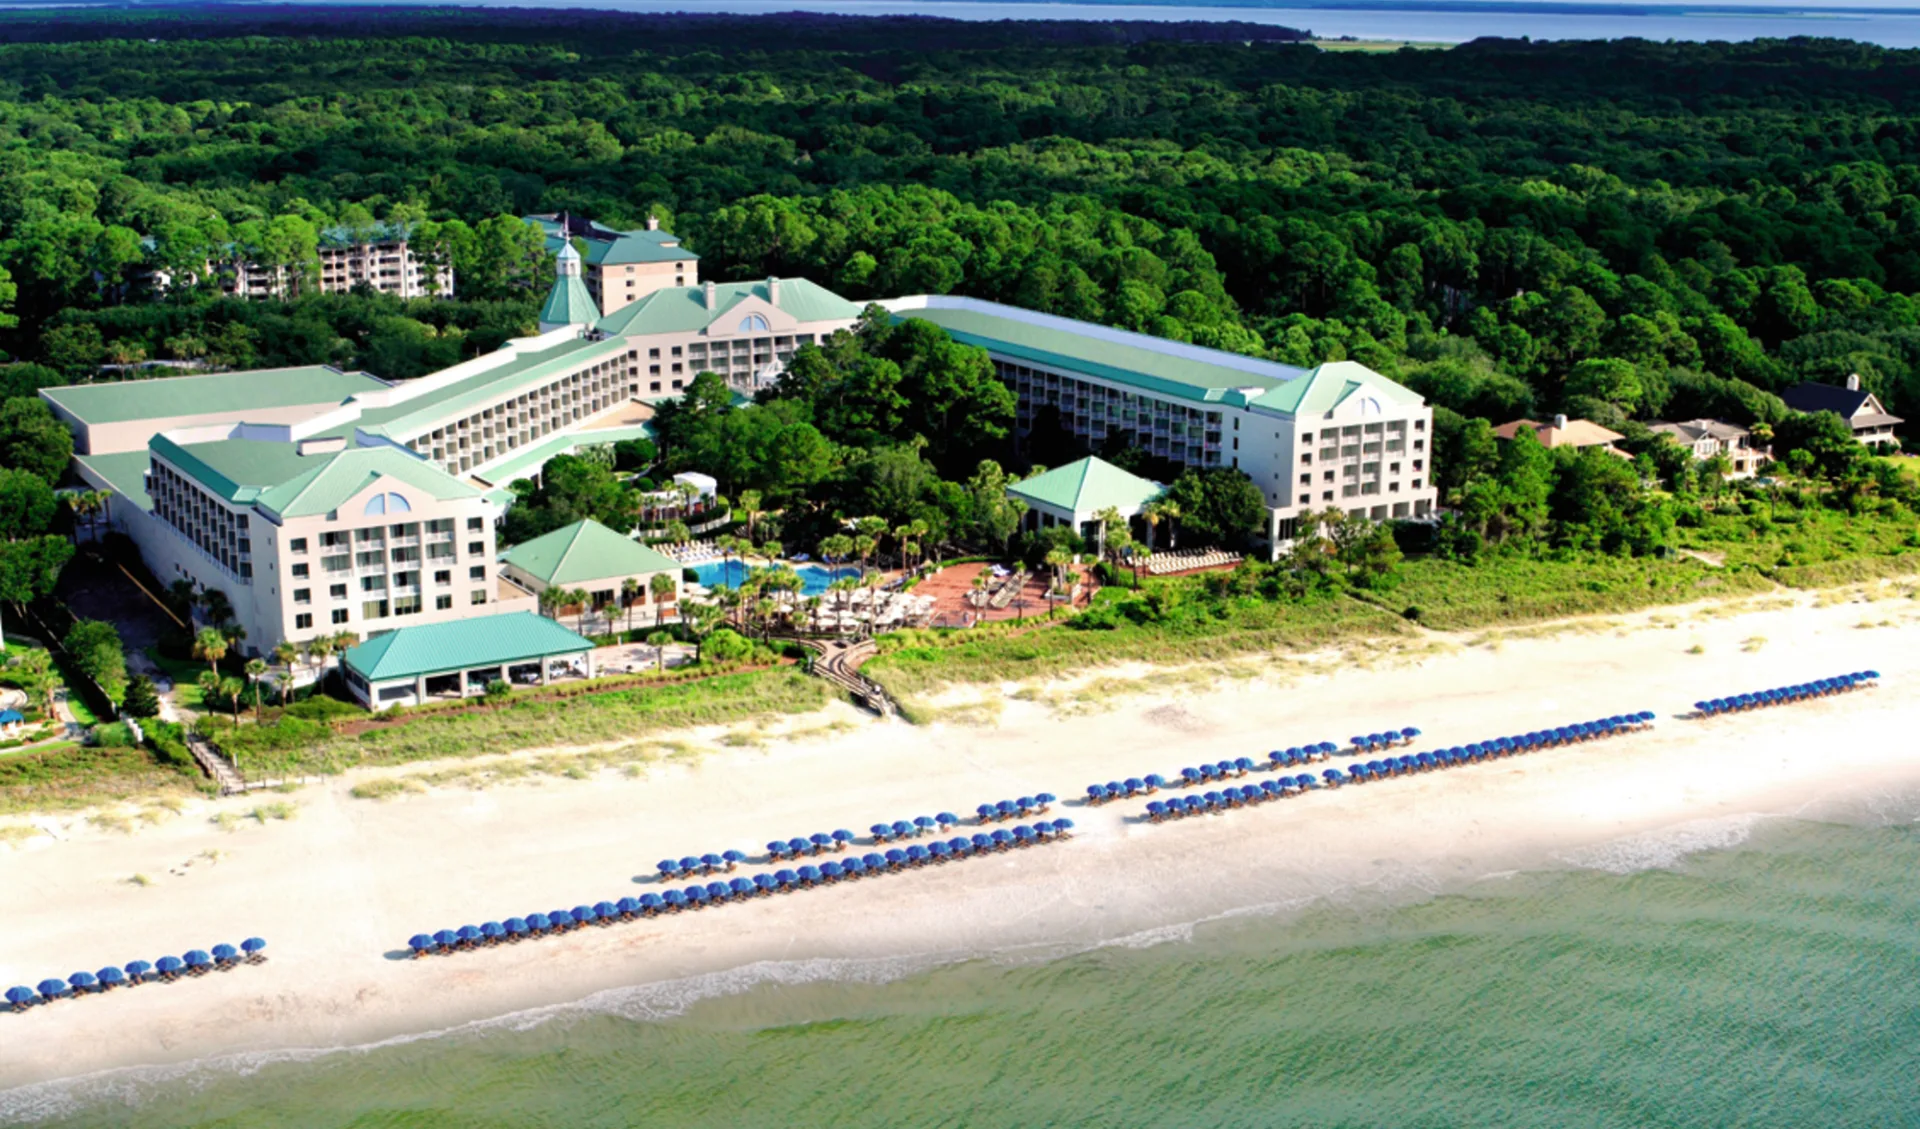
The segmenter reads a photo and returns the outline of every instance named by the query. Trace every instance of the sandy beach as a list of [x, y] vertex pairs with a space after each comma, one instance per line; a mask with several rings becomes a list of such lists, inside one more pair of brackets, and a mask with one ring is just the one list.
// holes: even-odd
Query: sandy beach
[[[1669, 853], [1730, 841], [1767, 813], [1819, 814], [1821, 806], [1920, 784], [1920, 754], [1906, 737], [1920, 714], [1920, 686], [1912, 662], [1920, 605], [1885, 588], [1879, 601], [1779, 597], [1741, 609], [1684, 608], [1482, 638], [1437, 636], [1408, 651], [1279, 662], [1210, 684], [1166, 676], [1165, 689], [1062, 707], [1025, 697], [1006, 701], [994, 725], [917, 727], [835, 714], [850, 724], [826, 737], [732, 748], [631, 776], [617, 772], [360, 799], [349, 789], [373, 776], [418, 773], [425, 767], [354, 774], [284, 795], [195, 802], [177, 816], [126, 834], [66, 815], [36, 821], [53, 832], [0, 847], [0, 987], [260, 935], [270, 942], [268, 965], [0, 1015], [0, 1088], [215, 1056], [354, 1046], [580, 1000], [597, 992], [739, 970], [738, 979], [913, 967], [990, 952], [1042, 955], [1232, 913], [1402, 886], [1441, 891], [1541, 864], [1630, 869]], [[660, 890], [654, 860], [739, 847], [759, 863], [767, 840], [899, 819], [1042, 791], [1059, 794], [1078, 834], [1066, 843], [738, 905], [426, 961], [402, 959], [410, 934]], [[1142, 800], [1084, 808], [1084, 785], [1318, 740], [1412, 724], [1425, 731], [1418, 750], [1638, 709], [1660, 714], [1652, 732], [1156, 826], [1139, 821]], [[1677, 718], [1694, 699], [1869, 668], [1885, 675], [1878, 689], [1707, 722]], [[216, 824], [211, 817], [281, 800], [298, 805], [292, 819]], [[0, 1097], [28, 1109], [34, 1090]]]

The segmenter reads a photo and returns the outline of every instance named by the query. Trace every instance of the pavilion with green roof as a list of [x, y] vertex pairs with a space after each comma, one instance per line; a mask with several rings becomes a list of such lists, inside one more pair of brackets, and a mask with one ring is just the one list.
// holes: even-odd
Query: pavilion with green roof
[[[626, 601], [627, 580], [635, 580], [639, 591], [630, 601], [636, 605], [653, 604], [656, 623], [665, 609], [677, 602], [681, 563], [588, 518], [514, 546], [501, 554], [502, 576], [537, 595], [551, 589], [586, 591], [589, 605], [598, 608]], [[655, 598], [651, 591], [655, 576], [666, 576], [675, 585], [672, 594]]]
[[401, 628], [381, 633], [342, 653], [342, 669], [351, 693], [372, 711], [396, 705], [417, 705], [437, 697], [458, 697], [484, 693], [488, 684], [497, 680], [513, 684], [548, 683], [557, 666], [588, 678], [594, 677], [593, 642], [550, 619], [525, 611]]
[[1025, 503], [1029, 511], [1024, 523], [1031, 531], [1063, 524], [1077, 533], [1088, 533], [1088, 526], [1097, 524], [1100, 512], [1112, 508], [1123, 518], [1132, 518], [1165, 492], [1165, 486], [1133, 474], [1100, 459], [1091, 456], [1005, 487], [1008, 496]]

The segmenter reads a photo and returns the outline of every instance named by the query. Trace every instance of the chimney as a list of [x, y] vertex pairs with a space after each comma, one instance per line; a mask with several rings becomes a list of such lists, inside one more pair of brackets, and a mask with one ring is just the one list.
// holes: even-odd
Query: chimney
[[1850, 391], [1860, 391], [1860, 377], [1858, 373], [1853, 373], [1848, 375], [1846, 382], [1846, 389]]
[[715, 309], [717, 304], [716, 284], [710, 280], [703, 284], [705, 308], [710, 311]]
[[1553, 427], [1557, 430], [1563, 430], [1567, 428], [1568, 424], [1568, 417], [1564, 414], [1556, 414], [1553, 418]]
[[777, 277], [769, 276], [766, 283], [767, 291], [767, 299], [769, 303], [778, 306], [779, 280]]
[[649, 214], [646, 221], [646, 229], [650, 231], [655, 231], [659, 229], [659, 222], [656, 216]]

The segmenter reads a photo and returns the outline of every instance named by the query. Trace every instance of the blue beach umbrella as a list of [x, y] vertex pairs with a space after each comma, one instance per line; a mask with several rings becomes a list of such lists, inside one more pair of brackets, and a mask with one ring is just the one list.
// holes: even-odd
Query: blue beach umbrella
[[731, 896], [735, 898], [742, 898], [752, 896], [755, 892], [755, 887], [753, 882], [743, 877], [731, 879], [727, 884]]
[[1166, 804], [1159, 801], [1150, 801], [1146, 806], [1146, 811], [1152, 821], [1158, 822], [1165, 818], [1166, 812]]
[[[1034, 809], [1037, 805], [1037, 800], [1032, 796], [1023, 796], [1014, 801], [1015, 806], [1019, 812], [1024, 813]], [[1128, 791], [1132, 791], [1134, 782], [1128, 781], [1127, 785]]]
[[[552, 928], [552, 921], [543, 913], [533, 913], [528, 915], [526, 919], [530, 932], [536, 934], [543, 934]], [[649, 897], [658, 897], [655, 895], [645, 895]]]
[[703, 909], [707, 906], [709, 899], [705, 886], [698, 884], [694, 884], [685, 888], [684, 892], [689, 907], [696, 910]]
[[424, 934], [414, 934], [408, 941], [409, 947], [416, 956], [424, 955], [436, 947], [436, 943], [431, 936]]
[[907, 847], [905, 853], [909, 865], [915, 867], [923, 866], [928, 862], [930, 857], [925, 847], [917, 845]]
[[[457, 940], [464, 946], [470, 946], [480, 940], [482, 935], [478, 927], [471, 925], [464, 925], [456, 931]], [[184, 957], [189, 965], [193, 966], [199, 963], [194, 960], [195, 953], [189, 953]]]
[[[623, 920], [629, 919], [640, 909], [637, 900], [631, 897], [623, 897], [615, 903], [615, 910]], [[510, 929], [512, 924], [510, 920], [508, 924]]]
[[508, 918], [504, 924], [507, 931], [511, 938], [516, 941], [526, 937], [531, 931], [529, 922], [521, 917], [516, 916]]
[[183, 962], [191, 969], [198, 970], [212, 964], [212, 958], [204, 951], [195, 949], [183, 954]]
[[70, 974], [67, 980], [76, 992], [84, 993], [97, 985], [97, 979], [92, 973], [85, 971], [79, 971]]
[[126, 982], [126, 976], [120, 968], [115, 966], [107, 966], [97, 971], [97, 976], [101, 986], [108, 988], [118, 986]]
[[1073, 820], [1066, 818], [1061, 818], [1053, 821], [1055, 833], [1058, 835], [1070, 832], [1074, 826]]
[[579, 924], [573, 914], [563, 909], [554, 909], [547, 914], [551, 929], [556, 932], [562, 932]]
[[212, 955], [217, 962], [231, 962], [237, 960], [239, 952], [233, 945], [223, 943], [215, 945], [212, 951]]
[[693, 856], [687, 856], [678, 860], [678, 869], [680, 873], [684, 873], [691, 872], [698, 869], [701, 865], [701, 860]]
[[892, 823], [892, 834], [895, 839], [904, 839], [912, 837], [915, 833], [914, 825], [906, 820], [900, 820]]
[[489, 921], [482, 924], [479, 928], [483, 939], [489, 943], [496, 943], [502, 938], [506, 936], [507, 931], [504, 925], [496, 921]]
[[[1105, 785], [1097, 784], [1091, 784], [1086, 787], [1088, 803], [1093, 804], [1102, 803], [1106, 797]], [[989, 813], [982, 811], [982, 822], [986, 822], [990, 817]]]
[[678, 861], [670, 859], [660, 860], [657, 866], [663, 880], [670, 880], [678, 876], [681, 870]]
[[976, 834], [971, 837], [971, 845], [974, 853], [984, 853], [992, 849], [993, 843], [991, 836], [984, 834]]
[[952, 855], [956, 858], [966, 857], [972, 851], [972, 843], [971, 838], [962, 836], [947, 840], [947, 846]]
[[775, 891], [778, 885], [775, 878], [766, 874], [752, 876], [751, 883], [757, 895], [764, 896]]
[[[432, 934], [434, 942], [443, 949], [450, 949], [459, 942], [458, 934], [451, 930], [442, 929]], [[160, 963], [164, 965], [166, 957]]]
[[127, 961], [123, 968], [133, 982], [138, 983], [142, 977], [151, 971], [153, 967], [149, 962], [142, 960]]
[[22, 1011], [33, 1004], [39, 997], [33, 989], [23, 986], [16, 986], [6, 990], [6, 998], [15, 1011]]
[[858, 857], [850, 857], [840, 863], [843, 876], [851, 880], [858, 880], [866, 875], [867, 869], [863, 860]]
[[944, 863], [948, 861], [949, 849], [945, 841], [935, 840], [927, 844], [925, 850], [934, 863]]
[[[944, 830], [956, 826], [960, 821], [954, 813], [944, 811], [936, 815], [935, 819], [940, 829]], [[1050, 803], [1052, 798], [1047, 797]]]
[[721, 853], [727, 869], [731, 871], [738, 865], [747, 861], [747, 856], [739, 850], [730, 849]]
[[877, 843], [884, 843], [893, 832], [890, 824], [882, 822], [870, 825], [870, 831], [873, 841]]
[[815, 833], [809, 836], [809, 841], [813, 854], [817, 854], [833, 845], [833, 840], [831, 836], [825, 833]]
[[595, 922], [598, 918], [597, 912], [593, 907], [585, 905], [577, 905], [570, 911], [570, 915], [576, 925], [582, 926]]
[[[976, 808], [976, 813], [981, 823], [987, 823], [997, 816], [997, 809], [995, 805], [990, 803], [983, 803]], [[1087, 786], [1087, 794], [1090, 802], [1097, 803], [1104, 797], [1104, 790], [1102, 786], [1096, 784]]]
[[899, 870], [907, 863], [907, 855], [899, 849], [890, 849], [884, 854], [886, 866], [891, 870]]
[[[996, 819], [1002, 820], [1013, 817], [1019, 809], [1011, 800], [1003, 800], [996, 803]], [[1117, 786], [1113, 783], [1108, 783], [1105, 787], [1106, 794], [1111, 797]]]
[[818, 884], [822, 877], [820, 870], [812, 865], [799, 867], [798, 878], [802, 886], [811, 887]]
[[732, 891], [728, 883], [721, 881], [709, 883], [704, 887], [705, 894], [710, 902], [721, 903], [730, 899]]
[[1009, 831], [1003, 829], [994, 831], [991, 836], [996, 851], [1003, 851], [1009, 848], [1015, 840]]
[[810, 852], [811, 844], [809, 840], [796, 837], [788, 840], [786, 845], [788, 854], [796, 859]]
[[705, 853], [700, 859], [702, 874], [711, 874], [714, 869], [725, 864], [722, 857], [714, 853]]
[[608, 922], [617, 917], [620, 911], [615, 904], [607, 901], [601, 901], [593, 904], [592, 911], [595, 920], [603, 923]]
[[[169, 955], [156, 959], [154, 969], [164, 977], [170, 977], [179, 973], [185, 967], [183, 962], [180, 958]], [[440, 934], [436, 934], [436, 940], [440, 940]]]
[[855, 837], [851, 831], [846, 829], [837, 829], [830, 834], [834, 850], [844, 850], [847, 844], [852, 842]]
[[838, 882], [844, 872], [837, 862], [829, 861], [820, 865], [819, 872], [822, 880], [828, 883]]
[[661, 895], [650, 893], [640, 895], [639, 902], [641, 915], [650, 917], [656, 915], [664, 908], [665, 903]]
[[676, 889], [671, 889], [660, 895], [669, 913], [677, 913], [682, 911], [687, 907], [688, 899], [683, 891]]
[[56, 999], [66, 995], [69, 990], [65, 982], [57, 978], [49, 978], [41, 981], [36, 987], [38, 994], [48, 1000]]

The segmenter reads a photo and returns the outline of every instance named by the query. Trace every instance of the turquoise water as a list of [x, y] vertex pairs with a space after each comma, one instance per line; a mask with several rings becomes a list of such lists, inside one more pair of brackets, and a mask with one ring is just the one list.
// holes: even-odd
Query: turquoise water
[[[636, 990], [604, 1007], [360, 1051], [125, 1087], [51, 1124], [74, 1126], [453, 1126], [896, 1127], [909, 1126], [1419, 1127], [1912, 1126], [1920, 1123], [1920, 833], [1912, 805], [1862, 826], [1767, 820], [1740, 846], [1682, 857], [1652, 849], [1656, 870], [1558, 870], [1480, 879], [1457, 893], [1393, 902], [1359, 897], [1289, 915], [1234, 918], [1038, 962], [977, 960], [908, 972], [805, 965], [769, 969], [757, 979]], [[1650, 861], [1645, 844], [1610, 857], [1617, 868]]]
[[[709, 587], [736, 587], [744, 581], [751, 571], [748, 565], [737, 559], [694, 566], [694, 571], [700, 584]], [[831, 582], [841, 578], [859, 578], [862, 571], [856, 567], [829, 568], [815, 565], [793, 566], [803, 582], [802, 595], [815, 596], [824, 593]]]

